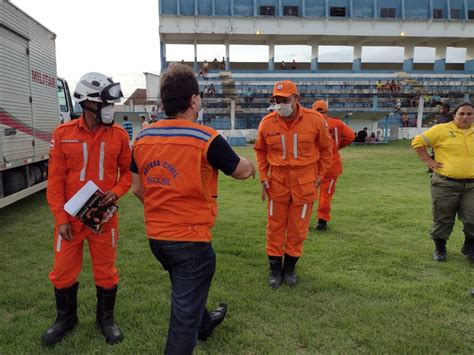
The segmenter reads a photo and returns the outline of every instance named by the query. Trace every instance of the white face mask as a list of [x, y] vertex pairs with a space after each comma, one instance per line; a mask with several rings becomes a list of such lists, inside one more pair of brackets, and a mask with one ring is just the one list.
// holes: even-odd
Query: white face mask
[[113, 123], [114, 119], [114, 114], [115, 112], [113, 104], [105, 107], [104, 106], [101, 110], [101, 122], [105, 125], [110, 125]]
[[293, 109], [291, 104], [276, 104], [274, 107], [277, 112], [281, 117], [286, 117], [284, 118], [291, 116], [293, 112]]

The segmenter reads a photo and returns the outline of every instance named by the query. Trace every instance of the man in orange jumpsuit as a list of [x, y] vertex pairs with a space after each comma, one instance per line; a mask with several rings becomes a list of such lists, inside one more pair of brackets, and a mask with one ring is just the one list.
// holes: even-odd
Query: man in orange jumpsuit
[[252, 163], [236, 154], [222, 136], [212, 128], [195, 123], [202, 106], [195, 74], [188, 66], [176, 64], [169, 67], [161, 76], [160, 96], [167, 118], [149, 125], [140, 133], [135, 141], [131, 167], [134, 193], [144, 204], [145, 222], [149, 244], [153, 254], [168, 272], [171, 280], [171, 311], [165, 355], [191, 355], [198, 339], [205, 340], [211, 335], [215, 327], [221, 323], [226, 315], [227, 306], [224, 302], [211, 312], [206, 309], [207, 298], [216, 266], [216, 258], [212, 245], [211, 229], [217, 215], [217, 179], [219, 170], [236, 179], [245, 179], [255, 174]]
[[275, 84], [272, 97], [275, 111], [264, 117], [260, 123], [254, 149], [255, 149], [262, 189], [262, 200], [268, 199], [268, 211], [266, 233], [266, 250], [270, 264], [270, 272], [268, 283], [271, 288], [278, 288], [283, 281], [290, 286], [296, 285], [295, 265], [302, 253], [304, 240], [306, 239], [311, 216], [313, 203], [317, 198], [317, 189], [331, 163], [332, 155], [332, 143], [323, 115], [303, 107], [298, 103], [299, 95], [295, 84], [290, 81], [282, 81]]
[[331, 202], [335, 192], [337, 179], [342, 173], [342, 161], [339, 152], [339, 150], [352, 143], [355, 138], [355, 134], [353, 130], [342, 122], [340, 119], [328, 117], [328, 106], [326, 101], [322, 100], [318, 100], [313, 103], [312, 108], [324, 116], [328, 125], [328, 128], [333, 141], [333, 148], [332, 163], [320, 185], [319, 196], [319, 202], [317, 212], [318, 221], [316, 229], [322, 231], [327, 229], [327, 222], [329, 222], [331, 218], [330, 214], [331, 206]]
[[105, 194], [100, 203], [105, 206], [113, 204], [128, 191], [131, 185], [131, 174], [129, 170], [131, 155], [130, 143], [126, 131], [119, 126], [113, 124], [114, 112], [113, 105], [123, 97], [119, 83], [115, 83], [105, 75], [98, 73], [89, 73], [82, 77], [76, 87], [74, 97], [80, 104], [84, 113], [79, 119], [68, 122], [60, 126], [54, 131], [51, 144], [47, 193], [47, 200], [55, 219], [54, 246], [54, 266], [48, 277], [54, 286], [57, 310], [56, 322], [42, 336], [43, 344], [50, 346], [60, 341], [77, 323], [77, 296], [78, 284], [77, 279], [82, 266], [84, 240], [88, 241], [97, 293], [97, 322], [107, 342], [112, 344], [120, 342], [123, 338], [121, 331], [114, 323], [113, 314], [119, 278], [115, 266], [118, 237], [118, 222], [116, 214], [110, 221], [103, 225], [100, 233], [96, 234], [85, 226], [81, 221], [70, 216], [64, 210], [65, 203], [91, 179]]

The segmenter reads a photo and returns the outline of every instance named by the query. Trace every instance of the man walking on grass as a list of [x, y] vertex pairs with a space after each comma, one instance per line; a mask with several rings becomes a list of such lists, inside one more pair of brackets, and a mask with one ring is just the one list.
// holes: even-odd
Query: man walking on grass
[[160, 94], [167, 119], [149, 125], [136, 137], [131, 167], [134, 193], [144, 204], [146, 230], [152, 252], [169, 274], [171, 282], [171, 313], [165, 353], [170, 355], [191, 354], [198, 340], [206, 340], [212, 333], [214, 328], [222, 322], [227, 312], [227, 304], [221, 304], [210, 313], [205, 307], [216, 265], [215, 255], [211, 242], [211, 230], [217, 214], [217, 178], [219, 170], [236, 179], [246, 179], [254, 175], [254, 167], [252, 163], [236, 154], [215, 129], [195, 123], [202, 105], [197, 81], [192, 69], [179, 63], [169, 67], [161, 78]]

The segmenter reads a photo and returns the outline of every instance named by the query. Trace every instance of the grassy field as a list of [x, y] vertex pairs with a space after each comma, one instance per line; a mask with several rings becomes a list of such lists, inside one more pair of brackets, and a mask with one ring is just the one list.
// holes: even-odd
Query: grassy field
[[[299, 284], [293, 289], [284, 287], [273, 291], [267, 287], [268, 264], [265, 254], [265, 205], [260, 200], [260, 187], [257, 180], [236, 181], [224, 176], [220, 177], [219, 210], [213, 242], [217, 255], [217, 270], [210, 293], [209, 305], [213, 307], [223, 300], [229, 304], [228, 317], [207, 342], [198, 345], [195, 354], [431, 353], [474, 353], [474, 299], [468, 295], [468, 289], [474, 286], [474, 269], [460, 253], [463, 236], [458, 222], [448, 245], [448, 261], [436, 264], [431, 258], [433, 246], [429, 236], [431, 213], [428, 174], [406, 141], [388, 145], [350, 147], [344, 150], [345, 173], [339, 180], [333, 204], [333, 219], [327, 232], [317, 233], [311, 229], [306, 242], [304, 254], [298, 265]], [[119, 353], [123, 354], [162, 353], [166, 338], [169, 307], [169, 279], [151, 253], [144, 233], [142, 207], [130, 193], [120, 201], [121, 221], [117, 263], [121, 279], [115, 317], [125, 334], [125, 342], [115, 346], [107, 346], [95, 327], [95, 289], [92, 278], [89, 256], [86, 251], [79, 293], [79, 324], [75, 331], [51, 351], [40, 347], [40, 336], [55, 318], [53, 291], [47, 276], [52, 264], [52, 222], [43, 193], [39, 193], [0, 212], [0, 354], [77, 353]], [[238, 151], [243, 155], [254, 157], [249, 147]]]

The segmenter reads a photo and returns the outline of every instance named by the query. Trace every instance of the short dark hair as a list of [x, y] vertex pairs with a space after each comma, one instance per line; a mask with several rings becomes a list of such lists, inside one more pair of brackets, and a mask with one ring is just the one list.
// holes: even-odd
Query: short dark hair
[[454, 111], [454, 115], [456, 115], [457, 111], [461, 108], [466, 106], [470, 107], [474, 109], [474, 105], [469, 102], [465, 101], [467, 102], [464, 102], [455, 107]]
[[174, 64], [169, 66], [167, 70], [161, 75], [160, 90], [160, 95], [164, 110], [167, 116], [172, 116], [185, 111], [189, 108], [190, 100], [193, 95], [199, 95], [199, 86], [194, 73], [190, 67], [180, 64]]
[[449, 103], [445, 103], [442, 105], [442, 109], [445, 109], [449, 111], [451, 108], [450, 104]]
[[124, 121], [128, 121], [128, 116], [126, 115], [122, 117], [124, 118], [123, 119]]

